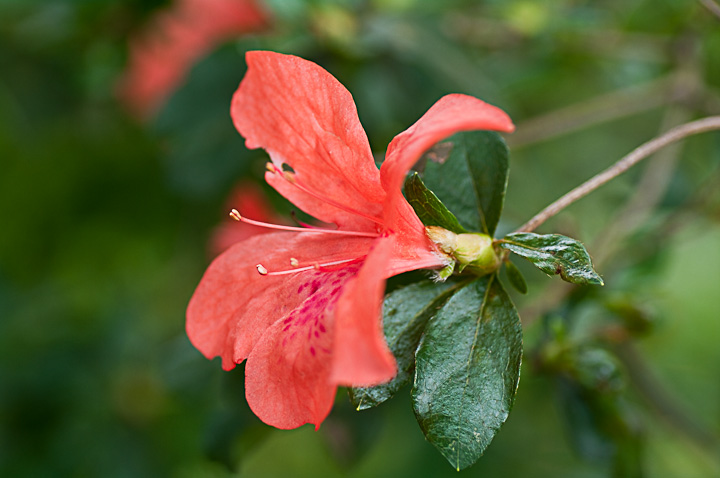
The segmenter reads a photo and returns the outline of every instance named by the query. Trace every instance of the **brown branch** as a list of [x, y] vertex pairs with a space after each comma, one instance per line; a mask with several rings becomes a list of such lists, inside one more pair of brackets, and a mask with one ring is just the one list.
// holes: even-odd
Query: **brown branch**
[[[658, 152], [652, 163], [652, 167], [646, 167], [644, 172], [637, 184], [636, 191], [621, 210], [592, 244], [593, 260], [595, 267], [599, 267], [604, 261], [615, 253], [625, 239], [631, 235], [648, 220], [652, 212], [662, 199], [674, 174], [675, 168], [681, 154], [682, 143], [675, 143]], [[690, 112], [680, 106], [668, 108], [665, 114], [661, 131], [665, 131], [671, 128], [687, 122], [690, 118]]]
[[705, 7], [712, 13], [719, 18], [720, 18], [720, 4], [717, 3], [713, 0], [699, 0], [703, 5]]
[[670, 144], [692, 135], [720, 129], [720, 116], [713, 116], [681, 125], [650, 141], [640, 146], [608, 168], [566, 194], [545, 208], [527, 222], [518, 228], [516, 232], [530, 232], [574, 202], [580, 199], [624, 172], [639, 162]]
[[[667, 240], [676, 234], [683, 227], [698, 217], [698, 209], [716, 199], [720, 198], [720, 168], [716, 168], [714, 173], [701, 183], [691, 198], [680, 207], [667, 216], [663, 220], [657, 227], [650, 239], [651, 242], [659, 243]], [[520, 315], [523, 319], [523, 326], [527, 327], [543, 315], [556, 308], [577, 286], [571, 283], [554, 281], [549, 283], [542, 293], [538, 294], [533, 301], [523, 307], [520, 311]], [[653, 249], [642, 249], [648, 254], [652, 253]], [[597, 254], [594, 254], [594, 263], [598, 263], [596, 258]], [[644, 256], [639, 256], [637, 260], [642, 261]], [[713, 210], [705, 212], [712, 215]]]

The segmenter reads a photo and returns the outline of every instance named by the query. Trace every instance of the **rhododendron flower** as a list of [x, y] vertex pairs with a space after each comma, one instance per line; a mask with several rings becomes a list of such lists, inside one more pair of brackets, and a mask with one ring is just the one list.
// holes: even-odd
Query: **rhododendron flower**
[[138, 37], [131, 40], [128, 68], [119, 84], [119, 96], [138, 116], [149, 116], [156, 112], [168, 97], [179, 85], [194, 63], [218, 45], [242, 34], [260, 29], [267, 24], [266, 15], [255, 0], [176, 0], [172, 6], [154, 16]]
[[[249, 217], [265, 222], [283, 222], [280, 218], [274, 213], [268, 205], [267, 199], [260, 188], [254, 182], [245, 181], [235, 187], [228, 202], [228, 210], [234, 207], [239, 209]], [[210, 249], [214, 256], [223, 252], [233, 245], [257, 234], [268, 234], [272, 229], [239, 221], [234, 221], [228, 218], [224, 223], [217, 227], [212, 236], [210, 243]]]
[[187, 332], [193, 344], [207, 357], [221, 356], [224, 370], [246, 359], [246, 397], [251, 408], [262, 421], [279, 428], [293, 428], [309, 422], [319, 426], [331, 409], [338, 386], [372, 386], [391, 380], [396, 373], [396, 364], [383, 336], [381, 310], [386, 278], [415, 269], [444, 267], [450, 260], [428, 239], [423, 225], [400, 191], [406, 174], [422, 154], [436, 142], [458, 131], [477, 129], [512, 131], [514, 127], [505, 112], [472, 97], [455, 94], [442, 97], [419, 121], [391, 141], [382, 170], [377, 169], [350, 93], [330, 74], [314, 63], [293, 56], [257, 51], [247, 53], [248, 71], [233, 98], [230, 115], [249, 148], [264, 148], [270, 156], [266, 181], [303, 211], [336, 228], [297, 228], [253, 237], [230, 248], [210, 265], [192, 298], [187, 311]]

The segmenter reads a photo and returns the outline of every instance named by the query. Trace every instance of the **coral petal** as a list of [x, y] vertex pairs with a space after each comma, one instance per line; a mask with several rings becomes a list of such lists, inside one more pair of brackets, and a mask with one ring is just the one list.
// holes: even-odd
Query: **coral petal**
[[268, 327], [295, 308], [307, 297], [307, 293], [298, 293], [298, 289], [307, 279], [303, 273], [275, 276], [262, 276], [257, 273], [256, 264], [261, 263], [270, 271], [286, 270], [291, 268], [289, 257], [295, 258], [302, 264], [313, 264], [320, 258], [326, 262], [353, 259], [366, 255], [374, 239], [368, 238], [341, 237], [311, 232], [301, 234], [280, 232], [255, 236], [233, 246], [220, 256], [209, 266], [188, 305], [186, 329], [191, 342], [208, 358], [221, 356], [223, 368], [229, 370], [245, 359]]
[[451, 94], [443, 97], [434, 104], [416, 123], [393, 139], [388, 148], [385, 161], [381, 169], [382, 184], [386, 191], [400, 191], [406, 174], [423, 153], [439, 141], [460, 131], [477, 130], [488, 130], [508, 132], [515, 130], [511, 120], [505, 112], [476, 98], [459, 94]]
[[309, 347], [300, 333], [294, 340], [283, 342], [285, 335], [282, 331], [282, 321], [278, 321], [270, 327], [249, 356], [246, 368], [246, 398], [252, 410], [263, 422], [281, 429], [292, 429], [307, 423], [313, 423], [318, 427], [331, 410], [335, 396], [336, 386], [329, 381], [330, 358], [309, 354]]
[[359, 264], [353, 264], [347, 267], [328, 272], [317, 272], [310, 274], [308, 285], [312, 287], [312, 292], [302, 304], [267, 329], [248, 357], [246, 369], [246, 397], [253, 412], [267, 424], [284, 429], [295, 428], [306, 423], [314, 423], [317, 428], [331, 410], [337, 385], [329, 379], [332, 365], [332, 344], [336, 327], [335, 305], [342, 293], [343, 287], [358, 272]]
[[394, 238], [390, 236], [377, 240], [356, 278], [347, 285], [337, 304], [335, 339], [333, 346], [333, 361], [331, 380], [341, 385], [370, 386], [389, 381], [397, 372], [396, 362], [386, 343], [382, 326], [382, 304], [385, 288], [385, 268], [394, 249]]
[[[318, 65], [297, 57], [264, 51], [253, 51], [246, 54], [248, 70], [233, 98], [231, 112], [235, 126], [244, 137], [249, 148], [265, 148], [277, 168], [285, 164], [292, 167], [297, 182], [317, 195], [376, 217], [380, 217], [384, 193], [365, 132], [360, 124], [352, 96], [335, 78]], [[325, 222], [334, 223], [343, 228], [374, 230], [375, 224], [368, 220], [325, 203], [295, 187], [279, 176], [267, 178], [273, 187], [304, 211]]]
[[410, 169], [426, 150], [439, 141], [460, 131], [475, 130], [490, 130], [508, 132], [514, 131], [514, 125], [505, 112], [476, 98], [459, 94], [446, 95], [435, 103], [416, 123], [393, 139], [388, 148], [386, 159], [381, 168], [381, 177], [382, 185], [388, 193], [384, 205], [386, 227], [392, 230], [407, 231], [400, 239], [408, 244], [419, 243], [420, 235], [424, 235], [422, 225], [403, 196], [401, 190], [405, 177]]

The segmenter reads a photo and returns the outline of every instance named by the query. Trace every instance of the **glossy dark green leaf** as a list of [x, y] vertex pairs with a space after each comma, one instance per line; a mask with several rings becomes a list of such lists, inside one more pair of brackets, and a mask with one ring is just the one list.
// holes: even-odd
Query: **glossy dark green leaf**
[[376, 406], [390, 398], [411, 380], [415, 362], [414, 355], [427, 321], [466, 281], [461, 283], [449, 281], [439, 283], [423, 281], [396, 290], [386, 296], [383, 305], [383, 318], [384, 330], [387, 342], [398, 364], [398, 374], [392, 381], [373, 387], [358, 387], [349, 389], [351, 401], [358, 411]]
[[429, 226], [439, 226], [458, 234], [467, 232], [460, 224], [457, 219], [445, 206], [437, 197], [434, 193], [427, 188], [417, 173], [412, 173], [407, 179], [404, 186], [406, 198], [417, 214], [424, 225]]
[[460, 132], [446, 140], [452, 147], [448, 156], [434, 160], [430, 158], [425, 166], [424, 182], [455, 215], [463, 226], [468, 230], [481, 232], [493, 236], [501, 214], [504, 201], [508, 175], [508, 149], [502, 137], [495, 132], [483, 131]]
[[516, 290], [522, 294], [526, 294], [528, 290], [526, 280], [521, 272], [509, 259], [504, 262], [507, 276], [510, 283]]
[[512, 406], [518, 384], [522, 354], [522, 328], [517, 312], [495, 274], [478, 279], [456, 293], [427, 324], [425, 334], [416, 354], [416, 371], [412, 397], [416, 417], [426, 437], [457, 470], [472, 465], [480, 457], [506, 419]]
[[513, 233], [506, 236], [499, 242], [500, 246], [527, 259], [548, 275], [559, 275], [564, 281], [581, 284], [603, 285], [603, 279], [594, 271], [590, 256], [582, 243], [569, 237], [555, 234], [543, 235], [532, 233]]

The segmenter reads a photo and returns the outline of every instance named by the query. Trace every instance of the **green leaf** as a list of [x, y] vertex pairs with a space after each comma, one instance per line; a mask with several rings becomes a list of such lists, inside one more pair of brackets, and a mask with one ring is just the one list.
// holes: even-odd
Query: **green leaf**
[[425, 166], [424, 179], [425, 183], [456, 216], [462, 225], [468, 230], [482, 232], [493, 237], [503, 206], [508, 176], [508, 149], [500, 134], [488, 131], [470, 131], [456, 134], [449, 138], [445, 144], [450, 143], [452, 148], [448, 156], [437, 160], [430, 159]]
[[528, 290], [526, 280], [521, 272], [509, 259], [504, 262], [507, 276], [510, 283], [516, 290], [522, 294], [526, 294]]
[[518, 384], [522, 354], [522, 328], [517, 312], [495, 274], [476, 280], [455, 294], [428, 323], [425, 334], [416, 354], [416, 371], [412, 397], [416, 417], [426, 437], [457, 470], [470, 466], [480, 457], [506, 419], [512, 406]]
[[582, 243], [569, 237], [555, 234], [543, 235], [532, 233], [511, 233], [498, 242], [499, 246], [527, 259], [548, 275], [559, 275], [565, 281], [578, 284], [604, 285], [602, 278], [594, 271], [590, 256]]
[[349, 389], [350, 399], [358, 411], [376, 406], [390, 398], [411, 380], [415, 362], [414, 355], [428, 319], [461, 287], [468, 282], [456, 282], [450, 281], [439, 283], [424, 281], [394, 291], [386, 296], [383, 305], [383, 324], [387, 342], [398, 364], [398, 375], [390, 382], [373, 387], [359, 387]]
[[424, 225], [429, 226], [439, 226], [458, 234], [467, 232], [460, 224], [457, 219], [445, 206], [437, 197], [434, 193], [427, 188], [417, 173], [413, 173], [406, 179], [404, 189], [408, 201], [413, 208]]

